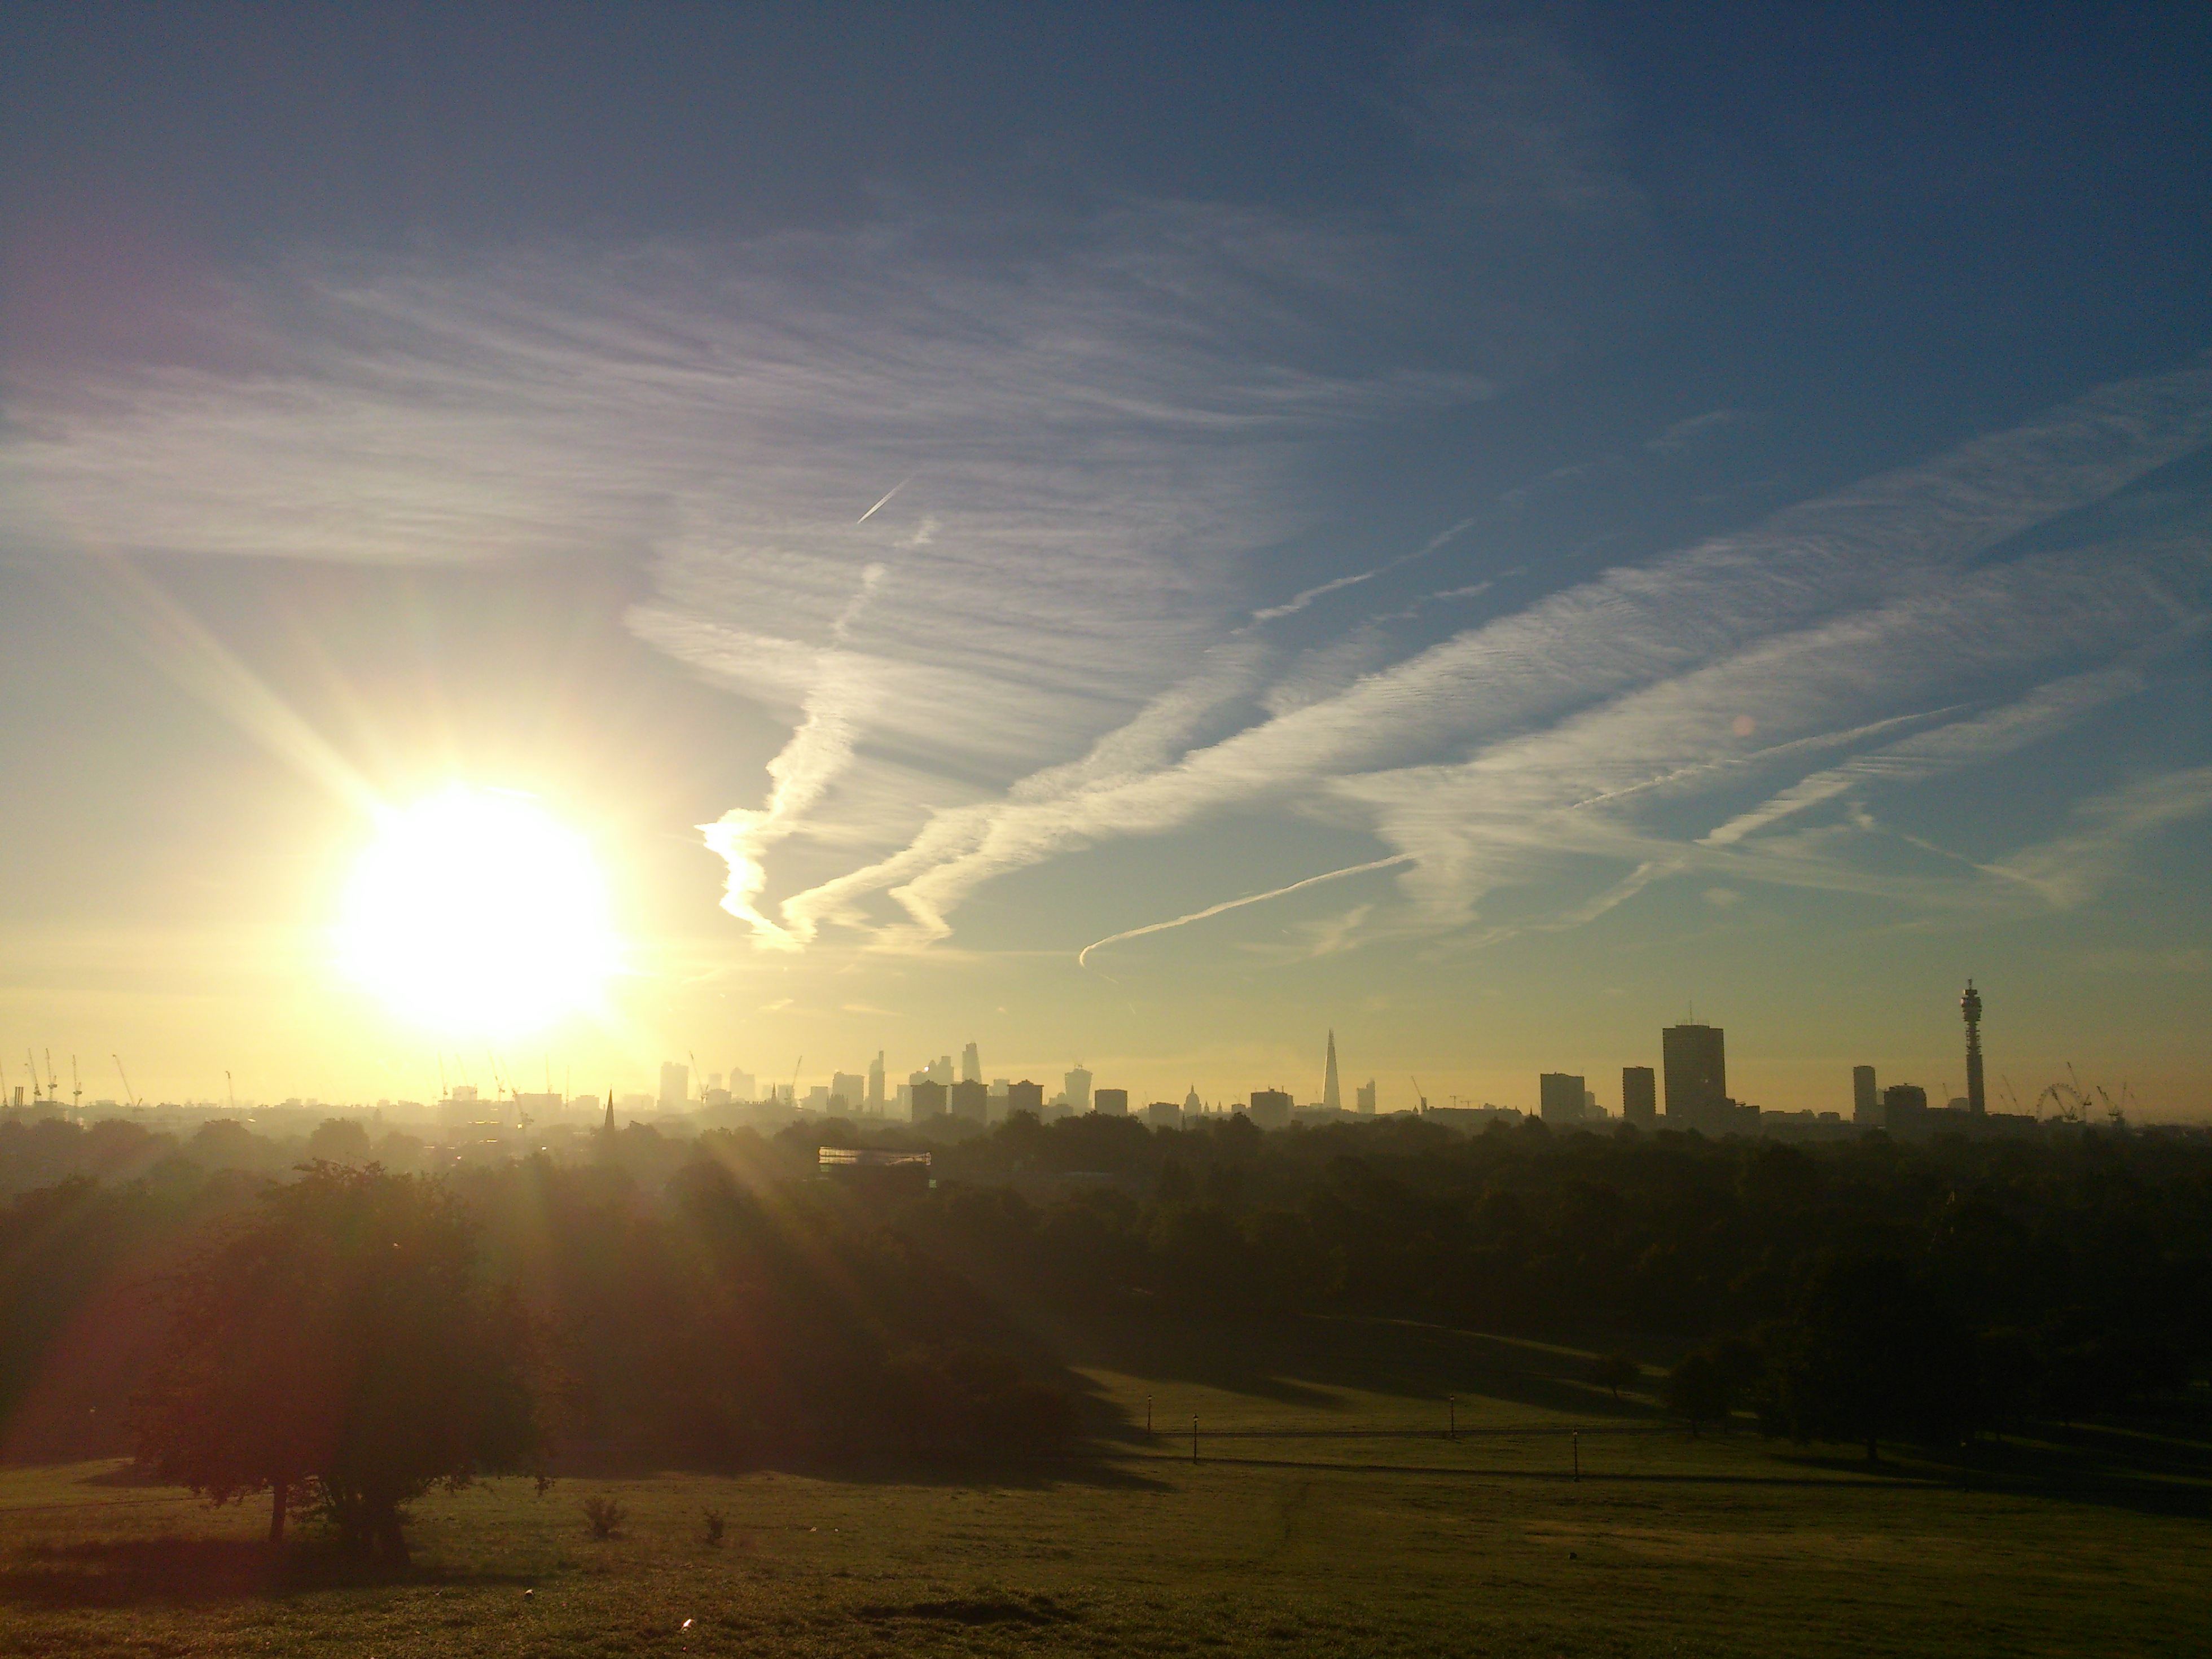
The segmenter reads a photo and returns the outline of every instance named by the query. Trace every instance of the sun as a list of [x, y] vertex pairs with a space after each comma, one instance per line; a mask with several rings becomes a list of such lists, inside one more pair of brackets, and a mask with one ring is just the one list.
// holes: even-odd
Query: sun
[[588, 842], [525, 796], [455, 787], [391, 816], [352, 873], [337, 936], [345, 971], [410, 1019], [459, 1034], [513, 1035], [540, 1029], [568, 1013], [594, 1007], [617, 958], [604, 881]]

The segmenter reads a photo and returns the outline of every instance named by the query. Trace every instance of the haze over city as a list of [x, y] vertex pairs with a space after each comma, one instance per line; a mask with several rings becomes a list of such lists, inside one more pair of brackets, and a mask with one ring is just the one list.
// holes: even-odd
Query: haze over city
[[2212, 420], [2200, 46], [1887, 13], [1529, 9], [915, 12], [671, 11], [635, 32], [556, 9], [518, 38], [475, 11], [146, 9], [104, 31], [33, 6], [0, 23], [0, 1084], [128, 1102], [437, 1101], [454, 1085], [658, 1100], [663, 1063], [809, 1092], [885, 1054], [891, 1087], [974, 1042], [988, 1079], [1091, 1077], [1135, 1103], [1322, 1097], [1325, 1038], [1385, 1114], [1429, 1102], [1538, 1110], [1540, 1073], [1574, 1074], [1618, 1117], [1623, 1067], [1660, 1066], [1663, 1026], [1724, 1028], [1730, 1097], [1779, 1112], [1853, 1113], [1852, 1067], [1963, 1097], [1961, 989], [1980, 987], [1992, 1110], [2024, 1110], [2054, 1082], [2102, 1085], [2139, 1121], [2212, 1118], [2206, 814], [2212, 810]]

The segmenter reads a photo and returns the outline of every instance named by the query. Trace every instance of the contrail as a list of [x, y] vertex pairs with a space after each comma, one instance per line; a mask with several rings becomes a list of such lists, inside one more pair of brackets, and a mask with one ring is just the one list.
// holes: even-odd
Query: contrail
[[908, 483], [913, 482], [913, 474], [902, 480], [857, 519], [855, 524], [864, 523], [895, 496]]
[[1413, 862], [1413, 854], [1402, 854], [1309, 877], [1280, 888], [1222, 902], [1194, 913], [1108, 936], [1085, 947], [1079, 954], [1079, 966], [1085, 965], [1088, 954], [1106, 945], [1204, 920], [1231, 909], [1292, 893], [1314, 885], [1358, 874]]

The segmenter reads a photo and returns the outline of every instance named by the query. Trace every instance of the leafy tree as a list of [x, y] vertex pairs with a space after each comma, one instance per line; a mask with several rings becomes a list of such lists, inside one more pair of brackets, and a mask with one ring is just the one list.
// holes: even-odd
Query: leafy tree
[[1724, 1419], [1731, 1406], [1729, 1381], [1721, 1365], [1709, 1354], [1700, 1352], [1687, 1356], [1669, 1372], [1665, 1382], [1664, 1401], [1669, 1413], [1687, 1421], [1694, 1437], [1705, 1422]]
[[366, 1128], [356, 1120], [332, 1118], [325, 1120], [307, 1138], [306, 1150], [308, 1158], [361, 1167], [372, 1160], [372, 1145]]
[[1902, 1436], [1929, 1443], [1954, 1443], [1972, 1419], [1976, 1361], [1973, 1346], [1922, 1277], [1897, 1256], [1838, 1255], [1820, 1260], [1806, 1279], [1794, 1319], [1778, 1334], [1782, 1349], [1775, 1367], [1778, 1416], [1796, 1437], [1863, 1441], [1869, 1463], [1877, 1462], [1881, 1439]]
[[404, 1562], [404, 1505], [434, 1485], [464, 1486], [479, 1474], [514, 1470], [539, 1446], [526, 1325], [513, 1301], [486, 1292], [477, 1281], [473, 1231], [447, 1188], [420, 1178], [316, 1163], [295, 1183], [271, 1190], [258, 1211], [179, 1273], [169, 1288], [173, 1321], [167, 1359], [136, 1404], [140, 1455], [158, 1476], [222, 1501], [264, 1490], [272, 1492], [270, 1540], [281, 1542], [291, 1500], [309, 1497], [351, 1546]]
[[1632, 1385], [1641, 1378], [1641, 1368], [1625, 1354], [1614, 1353], [1599, 1359], [1593, 1364], [1590, 1379], [1595, 1385], [1608, 1389], [1616, 1404], [1620, 1401], [1620, 1391], [1622, 1387]]

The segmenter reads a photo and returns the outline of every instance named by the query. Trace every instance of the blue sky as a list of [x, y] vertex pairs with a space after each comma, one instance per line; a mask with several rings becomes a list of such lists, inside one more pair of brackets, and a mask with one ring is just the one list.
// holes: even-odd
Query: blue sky
[[149, 1088], [205, 1095], [227, 1066], [268, 1096], [420, 1094], [435, 1044], [330, 981], [319, 945], [369, 789], [396, 800], [454, 777], [538, 793], [601, 844], [632, 947], [616, 1019], [540, 1034], [527, 1046], [628, 1087], [664, 1054], [770, 1073], [915, 1066], [975, 1037], [991, 1072], [1051, 1075], [1079, 1058], [1144, 1097], [1317, 1086], [1322, 1030], [1384, 1094], [1532, 1103], [1539, 1069], [1585, 1071], [1604, 1100], [1689, 1005], [1728, 1028], [1736, 1092], [1772, 1106], [1838, 1106], [1853, 1063], [1955, 1091], [1958, 987], [1984, 987], [1993, 1066], [2026, 1097], [2074, 1064], [2166, 1115], [2212, 1115], [2205, 826], [2212, 810], [2206, 27], [2193, 9], [1328, 8], [685, 10], [409, 9], [148, 11], [27, 7], [2, 28], [0, 576], [19, 645], [0, 673], [7, 722], [5, 1042], [132, 1053]]

